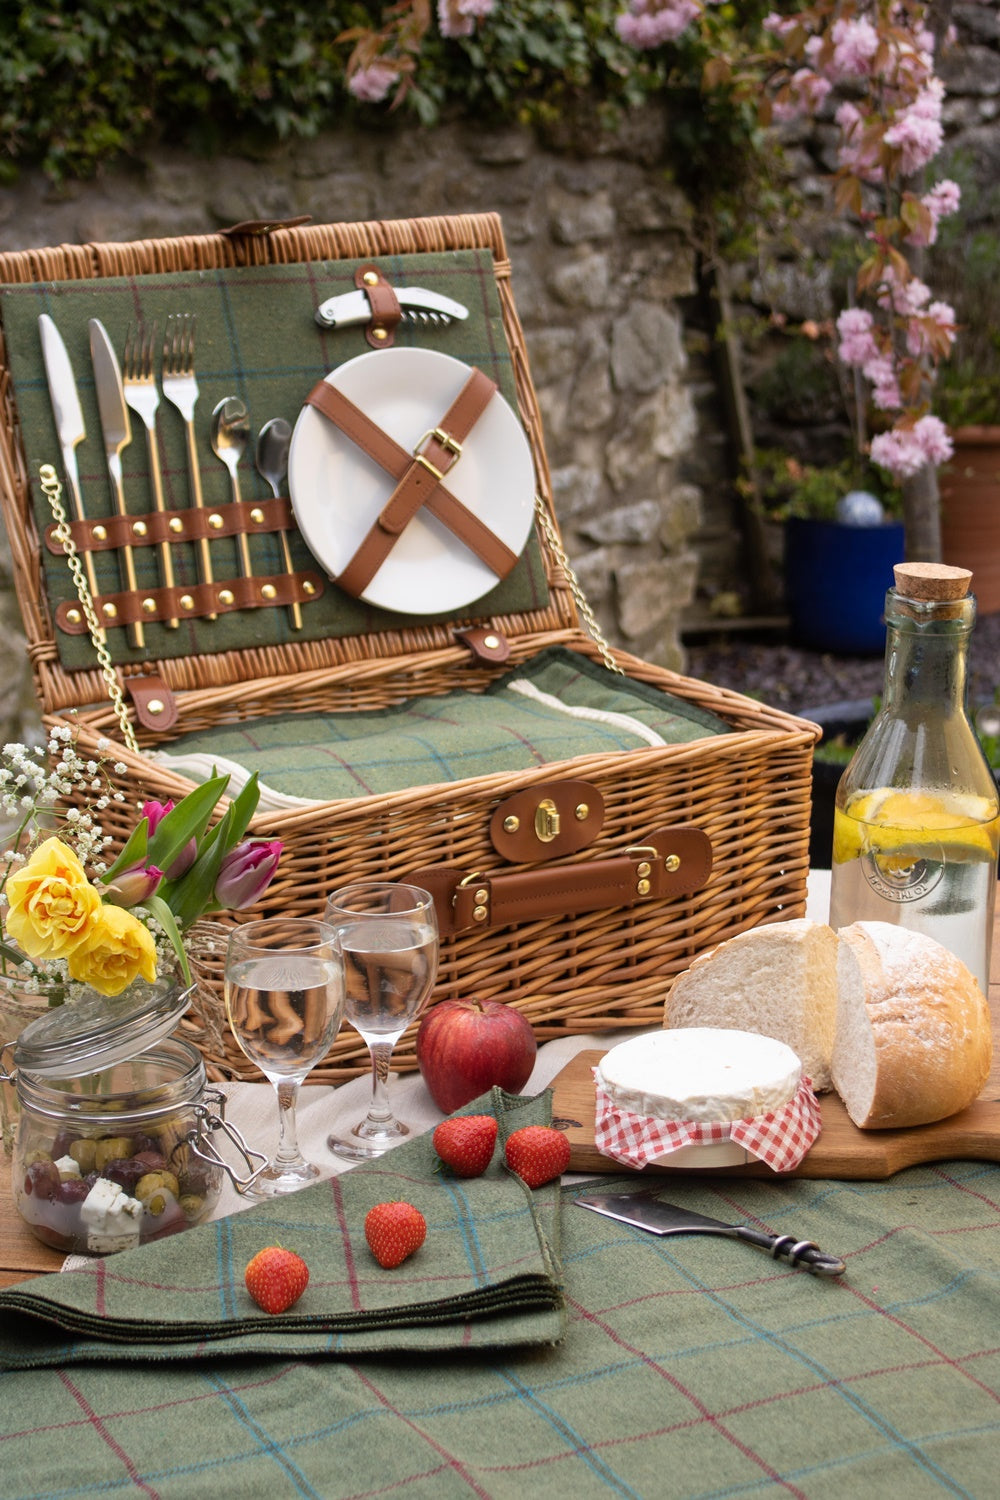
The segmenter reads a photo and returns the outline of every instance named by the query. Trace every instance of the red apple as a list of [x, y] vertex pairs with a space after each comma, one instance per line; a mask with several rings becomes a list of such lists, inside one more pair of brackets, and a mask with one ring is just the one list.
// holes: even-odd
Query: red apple
[[448, 1000], [437, 1003], [426, 1013], [417, 1031], [416, 1050], [419, 1069], [437, 1107], [447, 1115], [496, 1085], [512, 1093], [520, 1092], [531, 1074], [538, 1046], [530, 1024], [520, 1012], [504, 1002], [471, 1000]]

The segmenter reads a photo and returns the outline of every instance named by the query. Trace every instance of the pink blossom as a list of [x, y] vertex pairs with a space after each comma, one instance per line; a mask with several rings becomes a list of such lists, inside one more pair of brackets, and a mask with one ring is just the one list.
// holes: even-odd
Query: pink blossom
[[775, 102], [774, 113], [776, 119], [792, 119], [804, 113], [817, 114], [832, 88], [832, 84], [811, 69], [801, 68], [790, 79], [790, 96], [785, 102]]
[[397, 75], [394, 69], [384, 64], [375, 63], [365, 68], [358, 69], [348, 80], [348, 89], [353, 96], [363, 102], [377, 103], [384, 99], [395, 82]]
[[847, 366], [860, 367], [877, 356], [878, 350], [873, 334], [874, 321], [871, 313], [864, 309], [848, 307], [838, 315], [836, 327], [841, 340], [838, 350], [839, 357]]
[[913, 476], [927, 464], [940, 465], [952, 456], [953, 444], [945, 426], [938, 417], [929, 414], [922, 417], [911, 427], [897, 427], [872, 438], [870, 449], [872, 460], [900, 480]]
[[912, 175], [936, 156], [943, 145], [944, 135], [941, 118], [943, 86], [938, 79], [932, 78], [908, 107], [901, 112], [895, 121], [886, 131], [884, 137], [885, 143], [901, 153], [900, 171], [903, 176]]
[[928, 413], [916, 422], [914, 430], [928, 463], [939, 465], [949, 460], [953, 454], [953, 443], [947, 428], [941, 419]]
[[439, 28], [443, 37], [454, 38], [471, 36], [474, 32], [476, 21], [485, 17], [493, 12], [495, 0], [438, 0], [437, 8]]
[[903, 402], [894, 361], [890, 355], [881, 353], [866, 362], [862, 367], [862, 373], [872, 385], [872, 398], [875, 405], [881, 410], [900, 410], [903, 406]]
[[953, 346], [957, 332], [955, 312], [950, 305], [942, 301], [935, 301], [929, 305], [924, 314], [910, 320], [907, 326], [907, 351], [914, 359], [933, 353], [940, 347], [940, 337], [944, 337], [949, 349]]
[[629, 45], [648, 50], [664, 43], [676, 40], [701, 13], [704, 7], [696, 0], [630, 0], [628, 11], [617, 18], [616, 28], [621, 39]]
[[826, 71], [831, 79], [838, 81], [842, 79], [867, 77], [871, 70], [871, 63], [879, 47], [879, 36], [875, 27], [866, 19], [842, 19], [836, 21], [831, 29], [831, 39], [833, 43], [833, 54]]

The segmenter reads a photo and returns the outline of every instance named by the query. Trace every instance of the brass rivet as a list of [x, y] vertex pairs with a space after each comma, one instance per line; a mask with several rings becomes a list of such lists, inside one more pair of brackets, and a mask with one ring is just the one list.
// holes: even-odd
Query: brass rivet
[[132, 530], [134, 535], [141, 537], [146, 536], [148, 529], [146, 523], [141, 521], [133, 522]]
[[174, 533], [181, 533], [184, 528], [184, 523], [180, 517], [172, 517], [169, 521], [168, 526], [170, 531]]
[[142, 609], [147, 614], [155, 614], [157, 611], [157, 604], [155, 599], [151, 597], [145, 597], [142, 602]]
[[264, 522], [265, 517], [263, 511], [260, 509], [255, 507], [250, 513], [250, 519], [256, 524], [260, 524]]
[[363, 283], [368, 286], [374, 286], [379, 284], [379, 275], [373, 271], [366, 271], [363, 275]]
[[147, 711], [151, 716], [156, 716], [164, 712], [165, 706], [161, 700], [157, 699], [150, 699], [146, 705]]
[[82, 618], [81, 612], [76, 609], [69, 609], [66, 616], [68, 622], [75, 625], [80, 623]]
[[379, 341], [383, 341], [387, 339], [388, 335], [386, 329], [380, 326], [374, 326], [372, 329], [372, 336]]
[[102, 525], [95, 525], [93, 528], [92, 535], [95, 540], [104, 541], [107, 537], [107, 529]]
[[514, 815], [509, 815], [503, 821], [503, 830], [508, 833], [514, 833], [520, 828], [520, 821], [518, 817]]
[[117, 618], [118, 611], [115, 605], [109, 602], [104, 604], [102, 608], [102, 612], [106, 618], [111, 619]]
[[210, 527], [217, 530], [222, 528], [224, 525], [223, 517], [217, 513], [211, 513], [208, 518], [208, 523]]
[[484, 888], [480, 888], [475, 892], [474, 899], [478, 906], [487, 904], [489, 892]]
[[219, 602], [224, 605], [232, 605], [235, 601], [235, 596], [231, 590], [223, 589], [218, 596]]
[[498, 648], [500, 644], [499, 638], [495, 634], [490, 634], [484, 637], [483, 644], [488, 649], [494, 650]]
[[315, 586], [310, 580], [305, 580], [302, 585], [304, 593], [311, 596], [315, 593]]
[[576, 807], [574, 811], [577, 821], [584, 821], [589, 815], [590, 810], [588, 804], [584, 803], [580, 803]]
[[261, 589], [261, 594], [264, 599], [274, 599], [277, 594], [277, 588], [272, 584], [264, 584]]
[[670, 872], [675, 872], [680, 867], [681, 861], [680, 857], [675, 854], [671, 854], [665, 857], [664, 863], [666, 870]]
[[480, 922], [484, 921], [487, 916], [487, 909], [483, 906], [476, 906], [473, 911], [473, 917], [475, 921]]
[[179, 603], [184, 610], [193, 610], [195, 602], [192, 596], [187, 594], [181, 596]]
[[649, 862], [643, 861], [637, 866], [637, 872], [640, 877], [647, 877], [651, 872], [651, 867]]
[[639, 881], [637, 886], [638, 894], [642, 896], [648, 895], [652, 886], [649, 881], [645, 879]]

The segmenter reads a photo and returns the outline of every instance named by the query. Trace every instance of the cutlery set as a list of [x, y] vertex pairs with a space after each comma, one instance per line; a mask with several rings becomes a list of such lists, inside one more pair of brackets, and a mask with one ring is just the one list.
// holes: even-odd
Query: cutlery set
[[[186, 525], [166, 506], [157, 434], [160, 395], [177, 410], [184, 425], [191, 508], [205, 513], [195, 420], [199, 391], [195, 369], [195, 315], [173, 314], [167, 317], [161, 352], [157, 347], [157, 323], [129, 325], [121, 363], [106, 329], [98, 319], [89, 319], [89, 341], [113, 515], [132, 524], [115, 532], [123, 591], [138, 594], [134, 544], [148, 537], [148, 527], [142, 518], [130, 517], [124, 493], [122, 453], [132, 440], [131, 413], [142, 423], [146, 436], [148, 477], [154, 516], [162, 516], [156, 546], [160, 575], [168, 600], [177, 596], [172, 535], [185, 540]], [[43, 358], [74, 520], [95, 522], [85, 511], [80, 485], [77, 449], [86, 437], [86, 427], [73, 370], [63, 339], [51, 317], [44, 313], [38, 318]], [[251, 440], [248, 408], [238, 397], [227, 397], [214, 408], [211, 425], [211, 449], [229, 473], [232, 502], [242, 506], [238, 466]], [[291, 429], [287, 421], [277, 420], [264, 424], [258, 438], [257, 467], [278, 500], [286, 480]], [[194, 529], [199, 583], [211, 587], [215, 582], [208, 528], [222, 529], [223, 521], [211, 514]], [[247, 532], [240, 526], [235, 530], [240, 575], [246, 580], [254, 577]], [[101, 597], [91, 549], [81, 548], [89, 591], [95, 599]], [[145, 643], [142, 619], [126, 621], [129, 644], [142, 649]], [[284, 567], [293, 572], [287, 531], [278, 532]], [[292, 627], [302, 628], [301, 606], [293, 599], [288, 605]], [[117, 624], [114, 606], [104, 604], [103, 623]], [[180, 619], [173, 609], [162, 623], [177, 629]], [[93, 536], [103, 541], [108, 528], [94, 525]], [[162, 356], [158, 391], [156, 373], [157, 352]], [[206, 609], [199, 616], [214, 621], [218, 614]], [[268, 598], [273, 591], [266, 584], [261, 592]], [[155, 612], [156, 600], [142, 601]]]

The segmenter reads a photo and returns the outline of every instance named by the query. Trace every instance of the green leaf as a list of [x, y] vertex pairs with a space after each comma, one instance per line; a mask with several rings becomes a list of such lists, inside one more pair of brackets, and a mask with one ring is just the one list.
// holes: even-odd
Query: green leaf
[[116, 875], [122, 871], [147, 862], [148, 834], [148, 819], [143, 818], [133, 831], [117, 858], [104, 875], [102, 884], [110, 884]]
[[229, 776], [213, 776], [185, 796], [162, 820], [149, 842], [148, 851], [149, 860], [162, 869], [169, 869], [193, 837], [199, 841], [204, 837], [210, 817], [228, 784]]
[[165, 901], [158, 895], [152, 895], [143, 904], [165, 931], [178, 958], [185, 983], [189, 985], [193, 982], [182, 937], [173, 913]]

